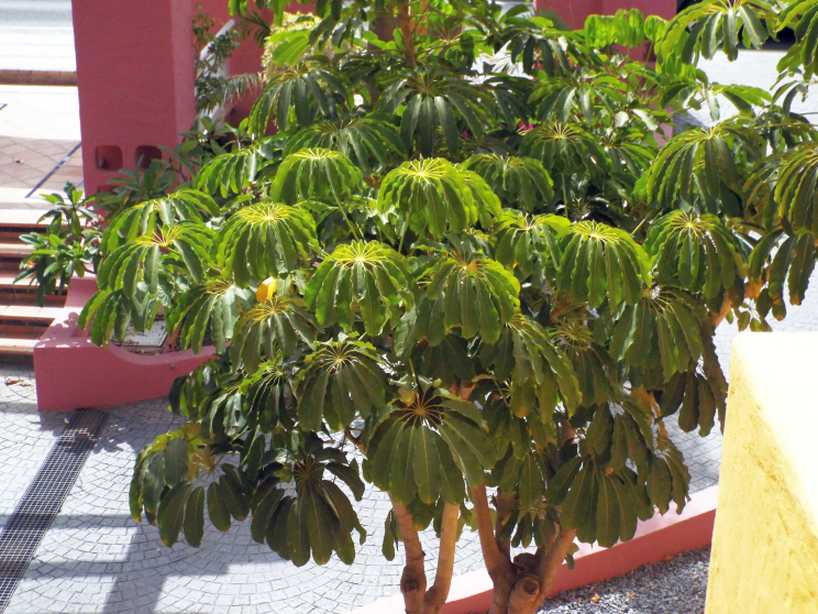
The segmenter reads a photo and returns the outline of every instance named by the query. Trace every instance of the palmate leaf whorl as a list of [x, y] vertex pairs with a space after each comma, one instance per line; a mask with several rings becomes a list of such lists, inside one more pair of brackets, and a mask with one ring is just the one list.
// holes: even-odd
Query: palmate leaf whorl
[[378, 167], [386, 167], [391, 161], [404, 157], [405, 149], [398, 130], [386, 118], [375, 115], [369, 115], [348, 120], [318, 122], [300, 130], [289, 140], [285, 152], [288, 155], [304, 148], [321, 148], [341, 151], [356, 165], [362, 169], [371, 171]]
[[166, 226], [185, 221], [202, 221], [218, 213], [218, 206], [209, 194], [198, 190], [183, 188], [160, 198], [150, 199], [137, 204], [133, 204], [122, 210], [111, 219], [102, 246], [105, 251], [111, 252], [123, 243], [144, 235], [152, 235], [159, 224]]
[[379, 335], [387, 320], [399, 318], [399, 305], [412, 306], [411, 285], [403, 258], [398, 252], [379, 242], [356, 241], [338, 246], [320, 265], [309, 281], [305, 293], [306, 305], [315, 312], [318, 323], [323, 326], [339, 324], [346, 329], [352, 328], [356, 311], [362, 320], [368, 335]]
[[384, 91], [379, 103], [387, 114], [392, 114], [403, 104], [404, 108], [401, 118], [401, 134], [407, 147], [426, 156], [431, 156], [435, 150], [437, 129], [445, 136], [446, 147], [453, 152], [459, 149], [461, 128], [467, 128], [476, 139], [481, 136], [499, 113], [495, 98], [490, 93], [460, 77], [451, 77], [431, 72], [416, 74], [397, 81]]
[[218, 155], [205, 162], [195, 177], [195, 184], [198, 188], [211, 194], [219, 194], [224, 198], [244, 191], [256, 178], [265, 165], [269, 165], [274, 157], [273, 153], [264, 141], [253, 145]]
[[792, 228], [808, 230], [814, 233], [818, 233], [818, 145], [811, 143], [800, 146], [789, 152], [783, 157], [778, 180], [775, 187], [774, 198], [778, 206], [778, 214], [787, 219]]
[[465, 495], [463, 477], [473, 484], [484, 481], [483, 471], [493, 463], [496, 452], [481, 413], [473, 403], [455, 397], [443, 390], [430, 389], [425, 391], [406, 391], [405, 400], [395, 404], [378, 425], [373, 433], [364, 468], [365, 475], [381, 488], [407, 504], [417, 499], [429, 505], [441, 498], [450, 503], [461, 503]]
[[693, 292], [701, 291], [706, 300], [711, 302], [719, 297], [723, 290], [733, 289], [743, 276], [739, 268], [738, 243], [721, 219], [711, 214], [696, 215], [686, 211], [674, 211], [653, 222], [645, 246], [655, 259], [657, 281], [687, 289]]
[[533, 158], [506, 156], [495, 154], [477, 154], [467, 159], [463, 164], [464, 167], [477, 173], [485, 180], [506, 206], [523, 209], [527, 211], [543, 211], [551, 205], [554, 199], [553, 182], [550, 176], [540, 161]]
[[307, 346], [314, 340], [316, 329], [315, 324], [299, 298], [274, 295], [269, 298], [254, 305], [242, 314], [236, 325], [230, 350], [232, 363], [243, 367], [249, 372], [254, 371], [260, 363], [279, 354], [290, 357], [295, 351], [299, 344]]
[[193, 222], [185, 222], [169, 226], [164, 226], [152, 234], [139, 237], [118, 247], [103, 260], [98, 273], [98, 283], [101, 288], [122, 289], [126, 296], [132, 298], [136, 296], [140, 284], [144, 282], [150, 292], [157, 292], [161, 275], [172, 266], [179, 265], [196, 281], [200, 280], [208, 267], [210, 246], [213, 240], [213, 231], [202, 224]]
[[485, 344], [481, 347], [480, 360], [484, 365], [493, 367], [498, 378], [510, 381], [510, 406], [515, 415], [522, 417], [537, 411], [550, 435], [554, 436], [556, 427], [552, 416], [554, 408], [562, 401], [571, 412], [580, 405], [582, 394], [569, 357], [542, 325], [518, 311], [507, 324], [496, 344]]
[[542, 124], [525, 134], [522, 141], [521, 150], [524, 155], [539, 160], [554, 179], [558, 188], [561, 188], [562, 177], [579, 173], [592, 177], [599, 177], [608, 166], [607, 158], [597, 138], [578, 125], [554, 122]]
[[778, 25], [779, 31], [788, 28], [794, 29], [797, 43], [793, 45], [782, 63], [792, 56], [793, 63], [803, 68], [805, 76], [809, 78], [818, 73], [818, 32], [818, 3], [814, 0], [799, 0], [789, 4], [782, 13], [781, 21]]
[[386, 211], [393, 207], [408, 218], [410, 228], [418, 234], [427, 231], [437, 239], [450, 231], [461, 231], [476, 224], [478, 220], [492, 218], [497, 202], [484, 193], [475, 194], [470, 184], [483, 191], [484, 187], [472, 179], [466, 178], [463, 171], [447, 160], [439, 157], [405, 162], [388, 173], [381, 183], [377, 203], [380, 210]]
[[317, 200], [336, 204], [342, 202], [362, 186], [363, 177], [361, 172], [342, 152], [321, 148], [307, 148], [288, 155], [279, 166], [271, 187], [272, 199], [292, 204], [302, 200]]
[[504, 209], [498, 219], [493, 232], [496, 237], [495, 257], [498, 261], [522, 277], [534, 276], [541, 282], [548, 276], [555, 277], [559, 267], [559, 235], [570, 223], [567, 218], [550, 214], [537, 216], [530, 216], [511, 209]]
[[815, 264], [818, 240], [815, 233], [805, 230], [798, 230], [790, 237], [779, 228], [763, 236], [754, 247], [749, 257], [749, 279], [761, 286], [766, 281], [767, 287], [761, 290], [756, 300], [756, 307], [760, 314], [764, 317], [771, 309], [774, 317], [780, 321], [786, 314], [786, 304], [784, 300], [784, 288], [787, 284], [789, 302], [794, 305], [800, 305], [806, 293]]
[[648, 171], [647, 190], [649, 199], [667, 209], [677, 209], [681, 200], [717, 213], [730, 209], [729, 204], [735, 200], [729, 192], [740, 192], [740, 175], [736, 163], [736, 152], [740, 152], [750, 160], [754, 160], [764, 148], [764, 144], [754, 132], [737, 121], [730, 120], [708, 128], [692, 128], [673, 137], [661, 150]]
[[[274, 551], [297, 566], [303, 566], [312, 558], [317, 564], [326, 564], [334, 552], [344, 563], [351, 564], [355, 557], [355, 547], [351, 534], [354, 529], [358, 534], [360, 544], [364, 542], [366, 534], [347, 496], [335, 481], [324, 478], [327, 472], [346, 482], [353, 473], [359, 483], [357, 461], [353, 460], [348, 464], [342, 464], [333, 458], [328, 463], [320, 451], [305, 458], [296, 459], [288, 468], [296, 485], [295, 492], [286, 489], [285, 485], [274, 479], [267, 481], [250, 501], [253, 517], [250, 528], [252, 537], [259, 543], [266, 543]], [[358, 500], [357, 484], [353, 482], [353, 492]], [[336, 467], [344, 469], [343, 475]]]
[[557, 280], [560, 291], [568, 294], [578, 301], [586, 301], [594, 308], [606, 301], [613, 310], [623, 302], [634, 303], [638, 301], [646, 285], [648, 258], [642, 247], [634, 241], [630, 234], [620, 229], [596, 222], [585, 221], [571, 224], [562, 238], [560, 268]]
[[766, 23], [775, 24], [776, 14], [772, 4], [762, 0], [743, 0], [736, 2], [729, 0], [711, 0], [689, 6], [677, 14], [675, 18], [671, 21], [659, 46], [661, 54], [670, 55], [682, 48], [684, 61], [694, 62], [700, 56], [710, 59], [721, 49], [731, 61], [737, 59], [740, 41], [745, 47], [759, 48], [769, 37], [770, 31]]
[[302, 65], [281, 70], [272, 76], [253, 106], [249, 118], [250, 128], [258, 137], [265, 134], [271, 121], [274, 120], [278, 130], [287, 130], [291, 124], [291, 111], [294, 111], [297, 125], [306, 125], [311, 123], [319, 112], [325, 117], [332, 118], [336, 112], [336, 98], [342, 98], [347, 95], [343, 85], [332, 72], [324, 68]]
[[305, 208], [274, 202], [261, 202], [240, 209], [226, 222], [217, 250], [217, 257], [220, 263], [231, 272], [239, 285], [247, 285], [254, 280], [258, 281], [271, 276], [281, 276], [304, 265], [308, 256], [317, 249], [316, 225], [311, 215]]
[[635, 304], [626, 306], [613, 328], [609, 350], [612, 356], [636, 369], [630, 373], [633, 385], [660, 386], [671, 379], [676, 373], [689, 371], [695, 367], [704, 350], [703, 331], [707, 321], [705, 311], [695, 299], [684, 291], [672, 288], [656, 288], [648, 296], [644, 296]]
[[248, 305], [251, 294], [249, 290], [237, 287], [228, 280], [214, 279], [192, 287], [181, 296], [178, 302], [172, 306], [168, 316], [168, 330], [179, 330], [179, 342], [182, 348], [200, 352], [206, 338], [210, 339], [218, 352], [223, 352], [228, 341], [232, 338], [234, 326], [239, 314]]
[[301, 428], [308, 431], [319, 431], [324, 420], [335, 431], [344, 430], [357, 415], [368, 416], [384, 407], [387, 381], [376, 350], [371, 344], [351, 339], [321, 342], [315, 350], [305, 357], [297, 378], [298, 412]]
[[485, 258], [466, 260], [458, 256], [450, 256], [437, 263], [428, 273], [430, 280], [426, 293], [429, 300], [443, 303], [444, 321], [446, 329], [459, 328], [461, 336], [468, 339], [478, 335], [487, 342], [494, 343], [499, 337], [505, 324], [509, 322], [519, 308], [520, 283], [509, 270], [496, 261]]

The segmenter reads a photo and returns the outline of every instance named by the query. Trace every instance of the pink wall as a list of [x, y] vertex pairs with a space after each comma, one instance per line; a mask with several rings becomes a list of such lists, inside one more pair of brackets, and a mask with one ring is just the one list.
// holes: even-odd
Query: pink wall
[[611, 14], [622, 8], [637, 8], [646, 14], [654, 14], [669, 18], [676, 14], [676, 0], [537, 0], [537, 6], [539, 10], [552, 11], [560, 16], [570, 28], [582, 28], [586, 17], [590, 14]]
[[[191, 34], [192, 0], [151, 0], [147, 3], [127, 0], [72, 0], [78, 77], [85, 188], [89, 194], [110, 182], [120, 168], [132, 168], [136, 166], [137, 148], [169, 146], [176, 144], [179, 133], [189, 128], [194, 114], [193, 84], [194, 76], [194, 59]], [[142, 149], [149, 154], [155, 151]]]
[[[198, 2], [214, 18], [216, 30], [228, 20], [226, 0], [72, 0], [79, 90], [85, 190], [90, 194], [106, 187], [122, 168], [135, 168], [138, 154], [156, 155], [162, 147], [170, 148], [178, 143], [180, 134], [191, 127], [195, 116], [194, 84], [196, 55], [192, 34], [192, 21]], [[260, 71], [261, 48], [250, 35], [235, 52], [229, 63], [231, 74]], [[237, 120], [249, 111], [249, 101], [242, 101], [230, 119]], [[290, 10], [310, 10], [310, 4], [292, 3]]]

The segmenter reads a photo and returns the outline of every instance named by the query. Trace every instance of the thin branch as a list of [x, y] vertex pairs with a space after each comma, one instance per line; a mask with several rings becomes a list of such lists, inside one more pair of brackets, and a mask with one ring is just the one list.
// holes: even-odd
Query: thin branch
[[490, 577], [494, 580], [511, 572], [511, 564], [507, 557], [504, 557], [495, 539], [485, 485], [481, 484], [470, 488], [471, 497], [474, 507], [483, 557]]
[[502, 535], [503, 527], [508, 521], [513, 509], [515, 500], [515, 495], [498, 489], [495, 499], [496, 514], [495, 531], [495, 538], [499, 549], [505, 558], [510, 558], [510, 540], [508, 535]]
[[405, 53], [405, 58], [408, 66], [412, 68], [416, 68], [416, 54], [414, 42], [414, 30], [409, 12], [409, 0], [400, 0], [398, 4], [397, 18], [403, 41]]
[[442, 513], [438, 561], [434, 583], [425, 594], [425, 603], [427, 608], [435, 611], [445, 603], [450, 590], [453, 574], [455, 558], [455, 550], [458, 537], [458, 527], [460, 515], [460, 508], [459, 504], [445, 503]]
[[540, 586], [539, 603], [544, 600], [553, 583], [555, 577], [558, 571], [561, 567], [563, 561], [570, 551], [576, 536], [576, 530], [561, 530], [558, 536], [551, 545], [547, 552], [537, 553], [543, 556], [538, 556], [538, 567], [537, 571], [540, 581]]
[[406, 560], [400, 583], [400, 589], [403, 594], [406, 614], [423, 614], [425, 608], [424, 599], [426, 592], [426, 579], [424, 565], [425, 554], [420, 543], [418, 532], [415, 528], [413, 519], [407, 507], [395, 499], [391, 497], [392, 505], [400, 534], [404, 547]]

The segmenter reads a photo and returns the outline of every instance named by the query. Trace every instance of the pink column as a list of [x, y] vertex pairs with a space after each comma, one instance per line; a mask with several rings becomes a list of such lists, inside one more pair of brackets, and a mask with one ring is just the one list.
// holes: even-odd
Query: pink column
[[78, 77], [85, 191], [90, 194], [105, 188], [121, 168], [134, 168], [140, 158], [145, 163], [161, 155], [160, 146], [171, 147], [178, 143], [180, 133], [190, 128], [195, 112], [193, 88], [195, 63], [191, 24], [194, 0], [154, 0], [138, 2], [131, 0], [72, 0]]
[[537, 0], [537, 10], [554, 13], [560, 17], [569, 28], [580, 28], [583, 26], [586, 16], [590, 14], [600, 14], [605, 12], [603, 9], [604, 0]]
[[635, 8], [640, 10], [646, 15], [657, 15], [666, 19], [670, 19], [677, 14], [677, 0], [602, 0], [603, 9], [602, 13], [611, 14], [622, 8]]
[[676, 13], [677, 0], [537, 0], [537, 10], [542, 11], [550, 11], [560, 16], [570, 28], [579, 28], [583, 26], [586, 17], [591, 14], [611, 14], [620, 9], [637, 8], [646, 14], [653, 14], [668, 18], [673, 17]]

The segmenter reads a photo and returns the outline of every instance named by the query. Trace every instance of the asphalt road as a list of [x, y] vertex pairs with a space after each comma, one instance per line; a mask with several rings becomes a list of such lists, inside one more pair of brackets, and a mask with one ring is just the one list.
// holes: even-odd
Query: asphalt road
[[41, 70], [75, 71], [75, 59], [70, 0], [0, 0], [0, 69]]
[[0, 29], [4, 30], [15, 28], [71, 28], [71, 0], [0, 0]]

